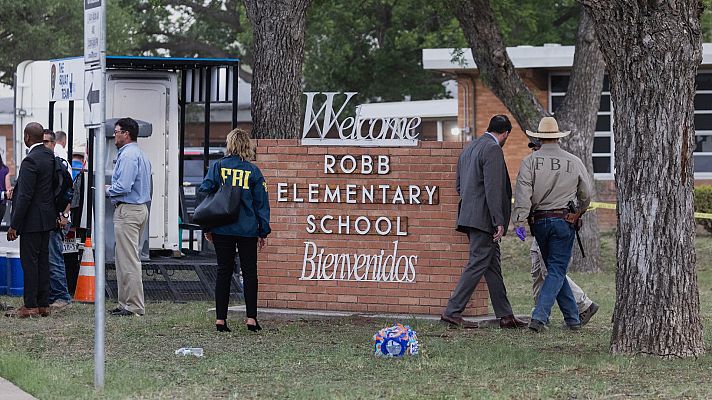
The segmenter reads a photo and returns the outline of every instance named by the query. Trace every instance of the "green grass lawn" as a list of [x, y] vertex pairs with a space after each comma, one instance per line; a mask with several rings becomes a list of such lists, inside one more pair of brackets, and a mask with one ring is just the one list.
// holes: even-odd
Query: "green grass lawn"
[[[202, 302], [185, 304], [149, 303], [147, 317], [106, 317], [106, 390], [98, 396], [93, 389], [93, 306], [78, 304], [49, 318], [22, 320], [0, 318], [0, 374], [39, 399], [70, 398], [298, 398], [309, 399], [422, 398], [426, 399], [501, 398], [712, 398], [712, 355], [698, 359], [665, 361], [650, 357], [611, 356], [608, 352], [614, 296], [614, 237], [606, 236], [602, 242], [606, 273], [572, 276], [602, 308], [590, 323], [578, 335], [556, 326], [542, 334], [494, 329], [470, 330], [450, 330], [437, 323], [370, 319], [293, 320], [261, 318], [263, 333], [253, 334], [235, 322], [239, 317], [232, 316], [233, 333], [220, 335], [213, 330], [214, 315], [206, 311], [213, 304]], [[503, 268], [510, 298], [517, 313], [528, 314], [531, 309], [528, 245], [509, 237], [503, 243]], [[375, 331], [398, 322], [409, 323], [418, 333], [422, 354], [406, 359], [378, 359], [373, 356], [371, 339]], [[700, 236], [697, 242], [701, 307], [705, 324], [712, 315], [712, 237]], [[205, 358], [177, 357], [173, 351], [184, 346], [204, 347]], [[18, 306], [18, 298], [2, 298]], [[560, 313], [556, 309], [553, 320], [560, 321]]]

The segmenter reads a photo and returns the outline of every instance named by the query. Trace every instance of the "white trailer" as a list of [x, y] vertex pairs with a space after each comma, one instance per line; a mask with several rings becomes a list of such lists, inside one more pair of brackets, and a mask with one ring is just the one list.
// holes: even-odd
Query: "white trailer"
[[[184, 146], [185, 108], [180, 105], [197, 102], [206, 104], [205, 138], [206, 148], [209, 144], [210, 102], [233, 102], [233, 127], [237, 121], [236, 83], [233, 79], [240, 60], [224, 59], [188, 59], [153, 57], [107, 57], [106, 90], [106, 119], [129, 117], [148, 123], [151, 129], [149, 135], [139, 134], [138, 144], [151, 161], [153, 168], [153, 189], [148, 232], [148, 247], [152, 250], [160, 250], [179, 255], [182, 246], [179, 241], [180, 189], [182, 178], [182, 157]], [[92, 138], [88, 138], [84, 125], [84, 100], [91, 89], [84, 86], [83, 57], [41, 61], [24, 61], [17, 67], [16, 86], [15, 153], [17, 166], [28, 151], [23, 142], [23, 127], [30, 122], [37, 122], [53, 130], [65, 130], [71, 139], [71, 150], [86, 151], [92, 161]], [[107, 137], [105, 174], [109, 183], [118, 152], [113, 144], [113, 126], [106, 128]], [[113, 252], [113, 225], [107, 227], [107, 256]], [[110, 225], [114, 207], [107, 207], [106, 222]], [[85, 204], [91, 204], [91, 196], [87, 195]], [[87, 182], [93, 181], [88, 173]]]

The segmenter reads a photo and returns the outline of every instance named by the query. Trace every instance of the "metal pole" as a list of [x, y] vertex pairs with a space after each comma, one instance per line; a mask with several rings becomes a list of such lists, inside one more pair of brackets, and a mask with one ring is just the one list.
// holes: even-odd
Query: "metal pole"
[[204, 168], [204, 176], [207, 172], [209, 167], [209, 159], [210, 153], [209, 149], [210, 143], [210, 128], [211, 120], [210, 116], [211, 98], [211, 84], [212, 68], [207, 66], [206, 70], [205, 85], [206, 83], [205, 91], [204, 108], [205, 106], [204, 120], [205, 124], [204, 129], [204, 152], [203, 156]]
[[49, 112], [47, 129], [54, 131], [53, 126], [54, 128], [54, 119], [55, 101], [50, 101], [49, 104]]
[[184, 175], [184, 167], [185, 145], [185, 132], [186, 128], [185, 124], [186, 120], [187, 94], [187, 69], [183, 69], [181, 72], [181, 85], [179, 103], [180, 107], [179, 124], [179, 139], [180, 143], [179, 164], [179, 182], [178, 180], [179, 187], [183, 187]]
[[101, 76], [101, 87], [99, 101], [101, 126], [95, 130], [96, 135], [95, 146], [95, 172], [96, 176], [95, 183], [95, 211], [94, 215], [95, 221], [94, 227], [95, 231], [95, 284], [96, 288], [95, 303], [95, 345], [94, 360], [95, 364], [94, 375], [94, 385], [96, 390], [102, 390], [104, 386], [105, 358], [104, 338], [105, 318], [105, 225], [103, 220], [105, 215], [105, 179], [106, 137], [105, 133], [106, 107], [106, 48], [105, 44], [106, 32], [106, 1], [101, 2], [101, 54], [100, 58]]
[[[22, 139], [18, 140], [16, 139], [19, 137], [18, 132], [18, 125], [17, 120], [19, 116], [18, 113], [18, 81], [17, 73], [15, 71], [13, 74], [13, 106], [12, 137], [15, 141], [15, 145], [13, 153], [14, 173], [15, 179], [19, 174], [19, 162], [21, 158], [20, 155], [23, 146]], [[6, 156], [6, 164], [9, 162]]]
[[232, 129], [237, 128], [238, 101], [238, 92], [239, 70], [239, 64], [237, 64], [232, 67], [232, 125]]
[[70, 99], [69, 104], [68, 116], [67, 139], [67, 160], [71, 168], [72, 161], [73, 147], [74, 128], [73, 130], [74, 122], [74, 101]]

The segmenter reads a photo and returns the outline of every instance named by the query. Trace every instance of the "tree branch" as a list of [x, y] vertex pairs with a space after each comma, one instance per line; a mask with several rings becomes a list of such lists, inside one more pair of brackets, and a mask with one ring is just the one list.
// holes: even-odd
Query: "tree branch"
[[580, 11], [580, 7], [578, 4], [574, 4], [566, 10], [563, 14], [553, 21], [552, 26], [559, 27], [566, 22], [572, 18], [576, 17]]
[[140, 51], [147, 51], [159, 49], [163, 49], [167, 50], [174, 56], [178, 55], [189, 56], [195, 56], [225, 58], [235, 57], [235, 55], [227, 52], [223, 49], [195, 39], [183, 36], [161, 33], [171, 39], [167, 42], [149, 41], [145, 42], [140, 45]]
[[166, 0], [166, 5], [189, 7], [194, 13], [202, 15], [212, 20], [229, 25], [232, 29], [241, 34], [245, 29], [241, 26], [239, 12], [235, 2], [231, 1], [226, 2], [226, 10], [205, 6], [202, 1], [199, 2], [187, 0]]
[[522, 128], [532, 130], [536, 128], [540, 119], [548, 114], [544, 108], [523, 81], [516, 71], [509, 57], [491, 7], [489, 0], [457, 0], [455, 6], [455, 13], [471, 48], [475, 62], [480, 73], [480, 79], [505, 105]]

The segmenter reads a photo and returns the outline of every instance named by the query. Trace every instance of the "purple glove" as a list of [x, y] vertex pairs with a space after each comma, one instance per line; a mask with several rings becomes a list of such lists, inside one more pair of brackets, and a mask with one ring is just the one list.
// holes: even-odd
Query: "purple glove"
[[526, 237], [526, 231], [524, 227], [522, 226], [515, 228], [515, 230], [516, 234], [522, 242], [523, 241], [524, 241]]

